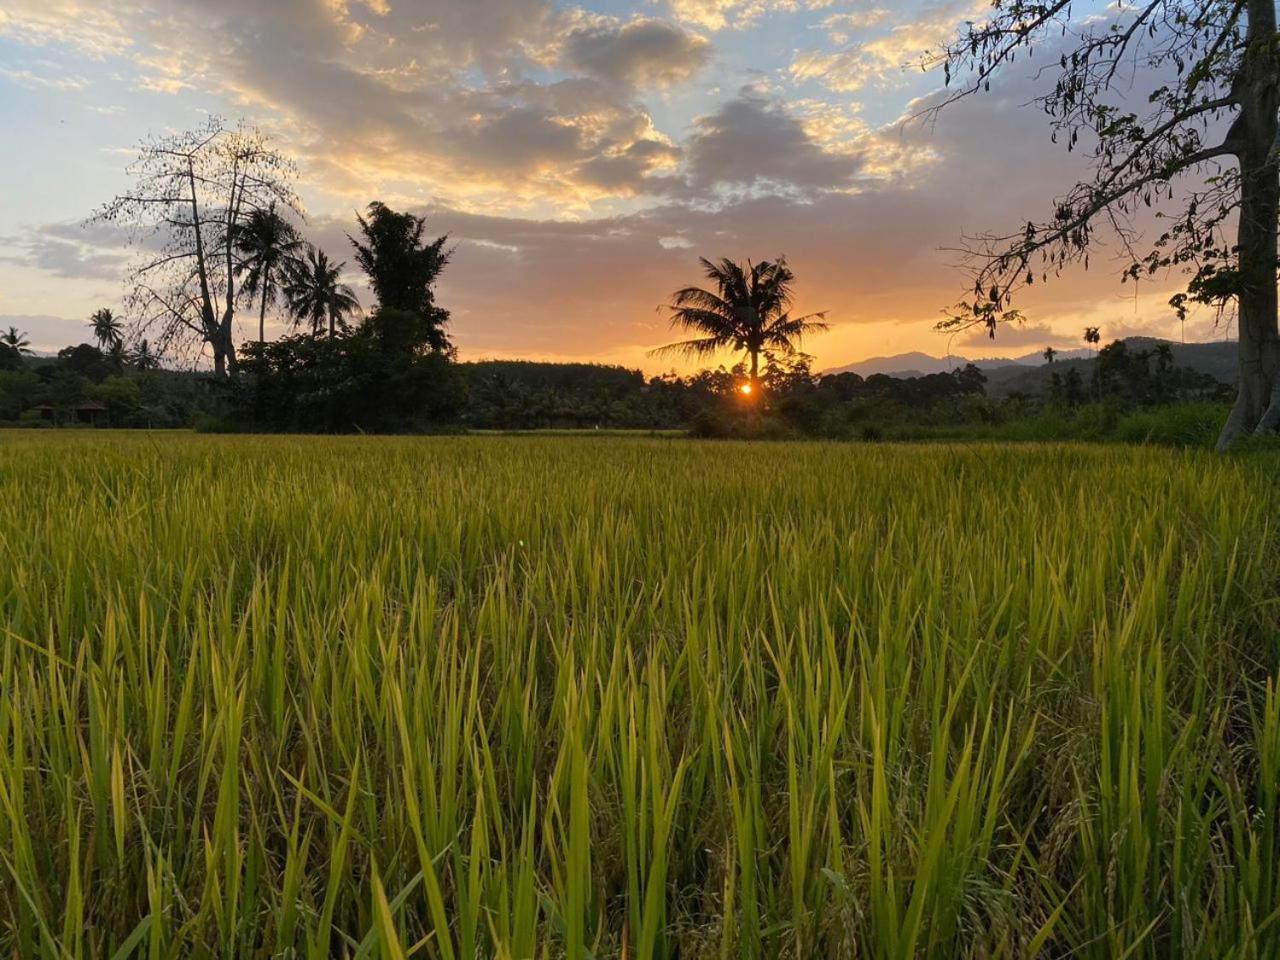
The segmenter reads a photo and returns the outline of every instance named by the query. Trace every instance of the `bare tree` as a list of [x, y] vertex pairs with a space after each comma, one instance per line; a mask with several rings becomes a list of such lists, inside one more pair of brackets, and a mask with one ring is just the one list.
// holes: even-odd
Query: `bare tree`
[[127, 168], [135, 186], [103, 206], [90, 220], [118, 223], [129, 229], [140, 254], [129, 278], [130, 291], [126, 303], [135, 337], [150, 334], [159, 353], [172, 355], [191, 349], [211, 351], [216, 374], [233, 372], [236, 361], [234, 324], [241, 256], [236, 244], [244, 225], [254, 213], [277, 206], [299, 213], [299, 203], [292, 187], [296, 168], [257, 129], [241, 124], [232, 127], [216, 116], [197, 129], [179, 134], [148, 138], [140, 144], [138, 158]]
[[[1036, 100], [1050, 118], [1055, 140], [1064, 136], [1070, 149], [1084, 136], [1095, 172], [1056, 201], [1051, 216], [1009, 235], [981, 237], [967, 249], [975, 274], [972, 300], [962, 301], [942, 326], [952, 329], [985, 324], [993, 333], [999, 323], [1018, 316], [1009, 306], [1017, 289], [1087, 258], [1098, 227], [1115, 227], [1130, 262], [1124, 274], [1134, 279], [1173, 267], [1193, 274], [1186, 292], [1173, 299], [1179, 311], [1189, 302], [1236, 306], [1239, 324], [1239, 387], [1237, 401], [1219, 439], [1220, 450], [1245, 433], [1275, 432], [1280, 425], [1280, 334], [1277, 329], [1277, 219], [1280, 191], [1277, 109], [1280, 105], [1280, 69], [1274, 0], [1121, 0], [1100, 17], [1073, 19], [1071, 0], [995, 0], [987, 21], [968, 25], [956, 41], [929, 59], [943, 66], [951, 93], [934, 110], [989, 88], [992, 77], [1017, 59], [1055, 46], [1056, 85]], [[1137, 250], [1132, 218], [1139, 210], [1171, 203], [1170, 224], [1148, 249]], [[1141, 115], [1128, 107], [1138, 92], [1148, 92]], [[1188, 185], [1176, 195], [1171, 183], [1185, 176]], [[1234, 223], [1234, 243], [1226, 234]]]

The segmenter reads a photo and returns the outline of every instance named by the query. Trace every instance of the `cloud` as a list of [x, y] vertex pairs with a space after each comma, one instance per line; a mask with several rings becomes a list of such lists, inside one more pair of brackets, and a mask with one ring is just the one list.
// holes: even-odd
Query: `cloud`
[[712, 31], [728, 28], [743, 29], [754, 25], [762, 18], [772, 13], [790, 13], [802, 10], [819, 10], [832, 6], [837, 0], [669, 0], [673, 15], [682, 20]]
[[44, 60], [25, 63], [21, 66], [0, 66], [0, 77], [5, 77], [18, 86], [31, 90], [47, 90], [70, 92], [81, 90], [88, 86], [90, 81], [83, 76], [68, 73], [60, 65]]
[[606, 21], [576, 31], [568, 37], [564, 58], [574, 68], [613, 84], [647, 88], [672, 86], [690, 80], [708, 62], [710, 46], [707, 40], [674, 24], [652, 19], [639, 19], [623, 24]]
[[83, 54], [96, 59], [123, 53], [132, 45], [122, 14], [114, 5], [101, 3], [96, 0], [7, 0], [0, 12], [0, 36], [31, 46], [70, 45]]
[[16, 237], [4, 238], [3, 244], [18, 252], [0, 258], [7, 262], [33, 268], [60, 278], [119, 281], [129, 261], [125, 249], [127, 238], [121, 230], [109, 225], [97, 225], [91, 228], [83, 228], [77, 223], [54, 223], [41, 226]]
[[662, 191], [675, 182], [673, 172], [681, 155], [680, 149], [661, 141], [638, 139], [616, 154], [596, 156], [579, 166], [577, 173], [582, 181], [616, 195], [633, 196], [641, 193]]
[[750, 187], [763, 184], [806, 191], [847, 187], [861, 169], [861, 161], [856, 156], [827, 149], [816, 143], [800, 122], [780, 103], [769, 100], [751, 88], [743, 88], [737, 97], [725, 103], [713, 113], [699, 119], [687, 146], [689, 178], [696, 187], [709, 187], [719, 185]]
[[1068, 338], [1062, 334], [1054, 331], [1049, 325], [1042, 323], [1024, 323], [1020, 324], [1007, 324], [999, 328], [993, 340], [985, 329], [977, 328], [962, 335], [958, 342], [960, 346], [979, 347], [1003, 350], [1015, 348], [1057, 346], [1067, 342]]
[[798, 81], [815, 80], [830, 90], [841, 93], [855, 93], [870, 87], [885, 88], [905, 84], [908, 70], [919, 71], [921, 61], [927, 51], [938, 48], [954, 36], [960, 23], [967, 18], [977, 18], [986, 4], [978, 0], [943, 0], [904, 20], [895, 20], [882, 8], [858, 14], [834, 14], [822, 21], [833, 49], [799, 51], [789, 66], [790, 75]]
[[[212, 18], [197, 0], [172, 0], [162, 27], [150, 28], [152, 43], [167, 52], [162, 61], [147, 60], [153, 82], [220, 87], [257, 112], [273, 114], [304, 162], [324, 170], [332, 190], [368, 193], [386, 182], [433, 183], [433, 191], [459, 204], [590, 203], [604, 197], [603, 183], [625, 181], [629, 192], [642, 191], [648, 144], [664, 142], [628, 82], [667, 83], [689, 74], [705, 57], [706, 43], [671, 26], [643, 20], [625, 26], [581, 28], [581, 18], [557, 14], [549, 0], [435, 0], [373, 4], [328, 0], [222, 1]], [[590, 78], [547, 73], [562, 56], [564, 46]], [[559, 27], [578, 24], [567, 45], [560, 43]], [[622, 163], [630, 163], [631, 176], [622, 176]]]

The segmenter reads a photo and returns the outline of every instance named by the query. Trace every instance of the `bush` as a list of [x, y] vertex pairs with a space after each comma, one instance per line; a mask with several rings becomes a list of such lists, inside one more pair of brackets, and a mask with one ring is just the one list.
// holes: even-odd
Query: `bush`
[[[306, 335], [245, 347], [241, 382], [230, 386], [228, 424], [241, 428], [288, 432], [345, 433], [429, 432], [458, 420], [465, 403], [465, 385], [449, 357], [437, 352], [419, 354], [382, 340], [384, 326], [369, 325], [351, 335], [327, 338]], [[396, 311], [381, 311], [384, 320], [401, 316]]]
[[1228, 413], [1223, 407], [1211, 404], [1181, 404], [1132, 412], [1121, 419], [1115, 430], [1115, 438], [1123, 442], [1181, 446], [1208, 447], [1215, 443]]

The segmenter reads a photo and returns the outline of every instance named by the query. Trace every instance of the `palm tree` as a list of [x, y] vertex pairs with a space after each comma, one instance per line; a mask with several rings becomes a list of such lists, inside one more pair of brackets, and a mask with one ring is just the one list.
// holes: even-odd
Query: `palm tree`
[[14, 350], [20, 354], [31, 354], [29, 337], [25, 332], [19, 332], [15, 326], [10, 326], [7, 332], [0, 336], [0, 343]]
[[133, 350], [131, 356], [131, 361], [138, 371], [148, 371], [157, 369], [159, 365], [158, 359], [151, 351], [147, 339], [141, 339]]
[[1056, 358], [1057, 352], [1052, 346], [1047, 346], [1043, 352], [1043, 355], [1047, 363], [1052, 364]]
[[109, 308], [101, 308], [92, 314], [87, 325], [91, 328], [100, 348], [105, 351], [115, 347], [123, 342], [123, 326]]
[[290, 262], [286, 269], [283, 291], [289, 310], [296, 322], [310, 321], [312, 335], [319, 335], [327, 321], [329, 337], [333, 337], [338, 327], [346, 328], [345, 318], [359, 309], [359, 303], [350, 287], [340, 281], [345, 262], [333, 264], [322, 250], [308, 243], [304, 258]]
[[259, 302], [259, 342], [265, 341], [265, 313], [268, 305], [275, 302], [279, 289], [279, 279], [295, 257], [301, 245], [295, 229], [277, 210], [273, 202], [267, 209], [253, 209], [246, 222], [236, 228], [235, 247], [241, 258], [236, 271], [244, 277], [243, 291], [251, 303], [255, 296]]
[[129, 360], [129, 353], [126, 349], [122, 340], [113, 341], [106, 353], [107, 358], [117, 373], [122, 373]]
[[1100, 403], [1102, 390], [1098, 359], [1098, 349], [1097, 345], [1100, 341], [1100, 332], [1099, 327], [1089, 326], [1085, 328], [1083, 338], [1086, 344], [1093, 346], [1095, 358], [1095, 368], [1093, 372], [1093, 379], [1095, 386], [1095, 394]]
[[715, 292], [694, 286], [677, 291], [670, 306], [672, 327], [704, 335], [658, 347], [653, 353], [676, 353], [691, 356], [709, 356], [723, 349], [745, 352], [749, 359], [751, 392], [759, 386], [759, 354], [776, 349], [784, 353], [792, 353], [805, 335], [826, 330], [825, 313], [816, 313], [798, 317], [791, 317], [793, 274], [782, 256], [775, 261], [749, 262], [744, 267], [726, 258], [715, 263], [700, 257], [706, 277], [715, 283]]

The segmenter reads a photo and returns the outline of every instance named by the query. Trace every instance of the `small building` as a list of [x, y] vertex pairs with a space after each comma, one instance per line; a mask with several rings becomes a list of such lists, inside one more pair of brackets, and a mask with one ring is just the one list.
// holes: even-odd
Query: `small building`
[[96, 401], [85, 401], [74, 408], [75, 419], [77, 423], [95, 426], [100, 418], [106, 413], [107, 408], [102, 404]]

